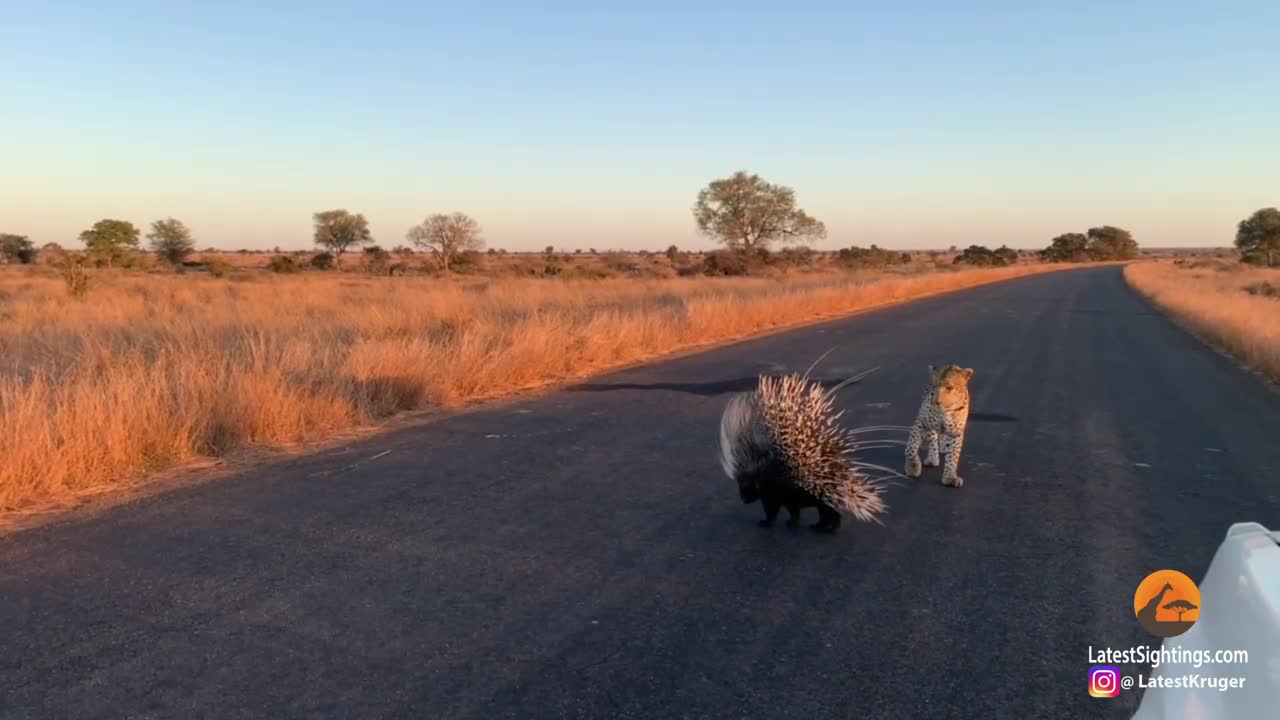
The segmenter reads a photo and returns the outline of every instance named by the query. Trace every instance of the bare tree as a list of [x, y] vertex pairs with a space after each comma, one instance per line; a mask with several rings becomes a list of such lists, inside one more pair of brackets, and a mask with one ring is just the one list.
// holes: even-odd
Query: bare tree
[[736, 250], [767, 249], [774, 241], [793, 242], [806, 238], [825, 238], [826, 232], [824, 224], [796, 207], [795, 191], [788, 187], [768, 183], [757, 175], [739, 171], [730, 177], [713, 181], [699, 193], [693, 211], [699, 231]]
[[449, 272], [451, 264], [462, 252], [482, 250], [484, 246], [479, 224], [471, 217], [463, 213], [457, 212], [450, 214], [434, 214], [426, 218], [422, 224], [410, 228], [406, 236], [414, 245], [427, 249], [433, 252], [444, 271]]

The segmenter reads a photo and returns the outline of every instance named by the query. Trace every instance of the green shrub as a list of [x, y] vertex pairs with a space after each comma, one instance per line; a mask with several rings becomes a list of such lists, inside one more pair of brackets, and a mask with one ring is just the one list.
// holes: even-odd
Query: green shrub
[[880, 248], [873, 243], [868, 249], [857, 246], [837, 250], [836, 263], [850, 269], [875, 269], [887, 267], [893, 265], [910, 263], [911, 258], [909, 253], [901, 253]]
[[778, 263], [786, 266], [797, 267], [809, 267], [814, 265], [816, 254], [811, 248], [800, 246], [802, 247], [785, 248], [778, 252], [775, 257]]
[[230, 275], [232, 268], [231, 264], [223, 260], [215, 258], [210, 260], [205, 264], [209, 271], [215, 278], [225, 278]]
[[966, 264], [979, 267], [994, 267], [1008, 264], [1004, 256], [998, 254], [985, 246], [971, 245], [952, 261], [956, 264]]
[[604, 257], [604, 264], [610, 270], [616, 273], [635, 275], [639, 273], [641, 269], [639, 264], [632, 259], [620, 254], [609, 254]]
[[752, 259], [746, 253], [730, 250], [718, 250], [708, 254], [703, 261], [703, 274], [710, 276], [724, 276], [729, 277], [750, 275], [752, 270]]
[[483, 271], [486, 266], [484, 253], [477, 250], [465, 250], [457, 253], [453, 258], [450, 264], [450, 269], [457, 273], [463, 274], [478, 273]]
[[381, 274], [386, 273], [391, 257], [389, 253], [377, 245], [373, 245], [363, 248], [364, 266], [365, 271], [374, 274]]
[[1262, 281], [1247, 286], [1243, 289], [1250, 295], [1276, 299], [1280, 299], [1280, 284], [1273, 283]]
[[616, 277], [616, 274], [607, 268], [596, 266], [592, 266], [579, 265], [571, 268], [565, 275], [565, 277], [575, 279], [600, 280]]
[[274, 273], [289, 274], [298, 272], [300, 269], [298, 265], [292, 257], [285, 255], [277, 255], [272, 257], [268, 264], [268, 269]]

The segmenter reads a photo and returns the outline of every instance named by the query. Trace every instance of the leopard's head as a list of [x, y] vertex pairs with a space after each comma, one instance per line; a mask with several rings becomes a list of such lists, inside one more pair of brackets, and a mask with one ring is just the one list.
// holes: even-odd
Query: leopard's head
[[944, 408], [960, 407], [968, 401], [968, 388], [969, 382], [974, 372], [972, 368], [964, 368], [949, 364], [939, 367], [930, 364], [929, 369], [933, 387], [936, 391], [939, 405]]

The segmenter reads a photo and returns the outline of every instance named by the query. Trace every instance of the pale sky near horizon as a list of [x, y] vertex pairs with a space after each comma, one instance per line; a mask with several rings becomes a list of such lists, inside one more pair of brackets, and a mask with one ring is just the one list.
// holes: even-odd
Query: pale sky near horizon
[[177, 216], [194, 229], [198, 247], [310, 248], [311, 213], [337, 207], [365, 213], [382, 246], [402, 245], [407, 228], [432, 212], [464, 211], [478, 219], [490, 247], [510, 249], [711, 247], [695, 230], [690, 209], [701, 186], [742, 168], [795, 189], [802, 207], [826, 223], [830, 235], [819, 247], [877, 244], [898, 249], [977, 244], [1043, 247], [1054, 235], [1108, 223], [1130, 229], [1143, 246], [1230, 245], [1237, 222], [1258, 208], [1280, 205], [1280, 98], [1275, 85], [1280, 63], [1280, 3], [1084, 2], [722, 3], [594, 3], [226, 2], [48, 2], [2, 7], [0, 230], [69, 246], [96, 219], [116, 216], [144, 228], [158, 217]]

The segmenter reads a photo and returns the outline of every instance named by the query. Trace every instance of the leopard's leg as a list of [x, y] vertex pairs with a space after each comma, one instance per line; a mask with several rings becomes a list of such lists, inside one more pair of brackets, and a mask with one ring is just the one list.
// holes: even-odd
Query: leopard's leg
[[940, 465], [939, 448], [939, 431], [932, 429], [925, 429], [925, 440], [927, 444], [927, 454], [924, 460], [924, 467], [937, 467]]
[[921, 477], [922, 469], [919, 453], [922, 440], [922, 433], [919, 425], [914, 425], [910, 430], [905, 452], [905, 473], [908, 477], [915, 478]]
[[942, 484], [953, 487], [959, 488], [963, 486], [964, 482], [963, 478], [958, 475], [958, 466], [964, 441], [963, 430], [959, 430], [958, 434], [953, 435], [947, 432], [945, 440], [945, 463], [941, 480]]

